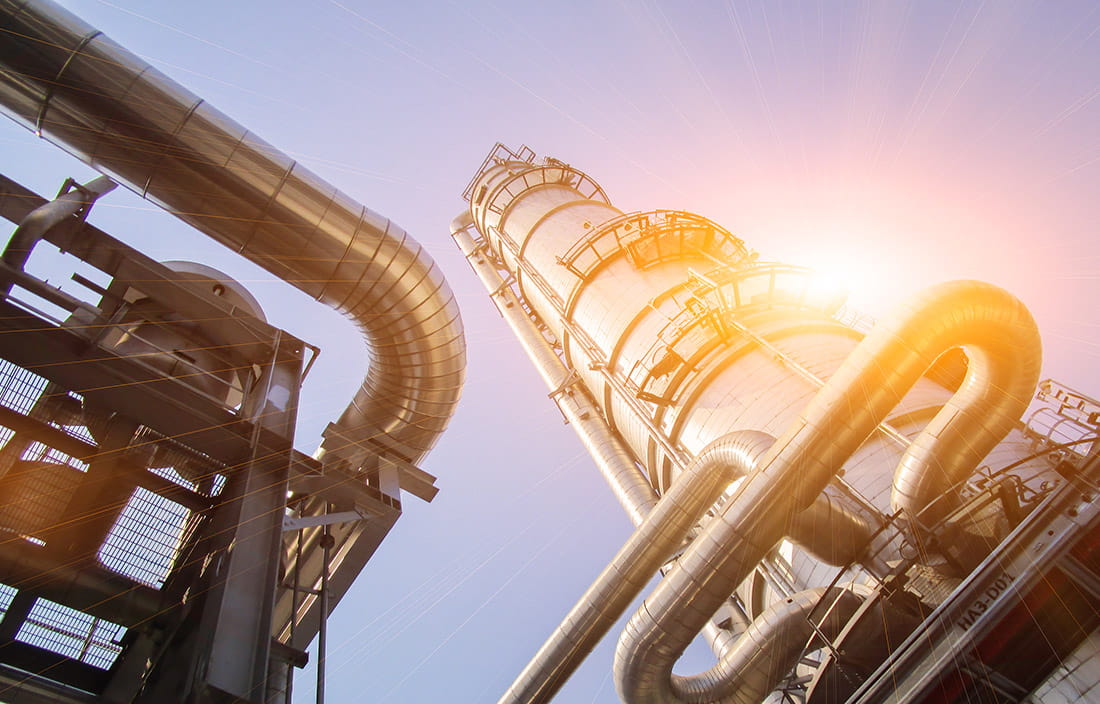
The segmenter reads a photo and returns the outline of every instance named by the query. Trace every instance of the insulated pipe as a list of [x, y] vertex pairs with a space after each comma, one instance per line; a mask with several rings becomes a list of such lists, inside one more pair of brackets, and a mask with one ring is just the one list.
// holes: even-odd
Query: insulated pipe
[[717, 679], [714, 684], [706, 680], [687, 677], [680, 678], [684, 701], [700, 704], [719, 700], [733, 704], [758, 704], [779, 685], [783, 678], [796, 664], [804, 651], [817, 649], [836, 637], [858, 609], [861, 599], [851, 591], [834, 587], [806, 590], [774, 603], [755, 619], [746, 631], [724, 655], [714, 670]]
[[965, 347], [970, 367], [981, 367], [983, 375], [968, 373], [959, 389], [908, 448], [901, 459], [892, 484], [891, 503], [894, 510], [904, 510], [908, 516], [926, 526], [931, 525], [955, 508], [952, 489], [975, 469], [992, 446], [977, 442], [971, 429], [982, 428], [984, 436], [1002, 438], [1015, 426], [1034, 395], [1040, 369], [1041, 349], [1038, 332], [1030, 315], [1021, 303], [1012, 297], [1014, 307], [1004, 303], [998, 289], [987, 287], [985, 291], [975, 291], [967, 308], [955, 311], [946, 308], [931, 312], [928, 316], [957, 316], [959, 320], [931, 327], [926, 335], [946, 337], [952, 327], [965, 327], [970, 339], [982, 341]]
[[[577, 603], [500, 700], [499, 704], [548, 702], [662, 566], [669, 560], [707, 509], [715, 503], [736, 477], [748, 473], [774, 442], [774, 437], [758, 431], [741, 431], [722, 437], [703, 450], [678, 478]], [[717, 611], [717, 604], [707, 616]]]
[[[19, 270], [24, 268], [35, 246], [50, 230], [88, 208], [97, 198], [113, 190], [118, 185], [105, 176], [100, 176], [38, 207], [21, 220], [3, 251], [2, 262]], [[10, 292], [10, 283], [5, 292]]]
[[868, 510], [862, 508], [831, 483], [810, 505], [796, 515], [787, 536], [819, 560], [828, 564], [840, 567], [858, 561], [867, 551], [874, 536], [881, 526], [881, 521]]
[[1040, 345], [1036, 325], [1024, 306], [1007, 292], [985, 283], [965, 281], [934, 286], [889, 323], [879, 325], [862, 341], [746, 479], [718, 517], [696, 539], [628, 623], [616, 651], [615, 678], [620, 695], [627, 704], [730, 701], [721, 667], [687, 679], [672, 675], [675, 662], [719, 606], [788, 530], [793, 516], [817, 497], [842, 465], [944, 351], [964, 345], [969, 359], [965, 380], [949, 402], [922, 431], [899, 466], [898, 475], [919, 478], [918, 485], [964, 476], [997, 444], [1026, 408], [1039, 376]]
[[597, 464], [599, 469], [634, 526], [638, 526], [657, 503], [656, 493], [636, 463], [632, 454], [608, 426], [599, 410], [582, 389], [572, 389], [569, 371], [528, 315], [514, 294], [485, 255], [481, 253], [468, 232], [474, 223], [468, 210], [464, 210], [451, 223], [451, 236], [489, 293], [500, 314], [516, 336], [551, 392], [559, 408]]
[[466, 354], [459, 315], [452, 293], [432, 260], [406, 233], [386, 219], [366, 209], [65, 10], [44, 1], [0, 0], [0, 103], [5, 114], [316, 299], [344, 313], [356, 323], [370, 344], [371, 361], [366, 380], [322, 444], [321, 452], [354, 467], [379, 444], [414, 463], [430, 449], [447, 424], [459, 398]]
[[[669, 490], [577, 603], [500, 700], [500, 704], [546, 702], [553, 696], [662, 566], [666, 564], [707, 510], [718, 501], [731, 483], [748, 475], [776, 439], [760, 431], [739, 431], [725, 436], [706, 448], [676, 479]], [[831, 558], [841, 564], [854, 560], [870, 542], [874, 528], [868, 520], [846, 507], [838, 497], [823, 493], [793, 522], [791, 538], [809, 550], [820, 549], [819, 559]], [[826, 545], [828, 536], [841, 535], [840, 546]]]

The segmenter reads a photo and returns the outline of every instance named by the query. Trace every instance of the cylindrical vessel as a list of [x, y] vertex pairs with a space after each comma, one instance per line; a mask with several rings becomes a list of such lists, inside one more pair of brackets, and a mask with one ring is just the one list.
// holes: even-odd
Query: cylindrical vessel
[[[664, 493], [678, 470], [705, 446], [731, 431], [754, 430], [779, 436], [864, 336], [833, 315], [844, 299], [803, 268], [760, 262], [741, 240], [708, 219], [685, 212], [659, 211], [626, 215], [612, 206], [601, 188], [584, 174], [553, 159], [542, 165], [503, 157], [480, 172], [469, 189], [473, 220], [498, 258], [514, 276], [523, 299], [560, 342], [564, 358], [602, 408], [606, 419], [648, 469], [653, 487]], [[952, 388], [925, 378], [892, 413], [886, 428], [861, 447], [845, 466], [844, 479], [884, 512], [889, 512], [893, 471], [908, 442], [951, 396]], [[1019, 448], [1007, 448], [989, 461], [1000, 465], [1020, 457]]]
[[[851, 579], [873, 583], [912, 555], [900, 555], [897, 527], [876, 533], [892, 520], [911, 536], [928, 535], [967, 497], [961, 485], [976, 477], [980, 466], [1003, 467], [1015, 463], [1013, 479], [1037, 489], [1054, 476], [1050, 461], [1027, 458], [1034, 448], [1013, 425], [1025, 407], [1037, 379], [1040, 349], [1030, 316], [1007, 294], [979, 284], [965, 284], [936, 293], [898, 330], [967, 330], [966, 319], [976, 320], [973, 333], [933, 340], [930, 357], [911, 363], [906, 382], [900, 385], [873, 350], [888, 349], [841, 319], [843, 296], [806, 269], [761, 261], [742, 241], [716, 223], [689, 212], [659, 211], [625, 214], [614, 207], [600, 186], [583, 173], [553, 158], [538, 162], [526, 147], [517, 154], [498, 145], [465, 191], [478, 240], [552, 350], [579, 381], [664, 501], [677, 479], [710, 444], [740, 433], [759, 433], [780, 438], [769, 458], [785, 457], [785, 479], [754, 478], [774, 515], [750, 552], [763, 556], [757, 576], [734, 597], [749, 619], [760, 616], [773, 601], [829, 586], [848, 565]], [[501, 701], [546, 702], [602, 631], [588, 623], [612, 623], [617, 615], [599, 610], [620, 607], [642, 587], [634, 577], [620, 585], [610, 567], [588, 593], [615, 593], [619, 598], [586, 604], [587, 594], [563, 623]], [[725, 506], [720, 498], [710, 519], [698, 514], [697, 538], [662, 593], [705, 586], [723, 553], [710, 526], [726, 520], [739, 493]], [[811, 483], [826, 490], [815, 497], [787, 486], [801, 459], [786, 450], [800, 425], [818, 416], [828, 423], [852, 422], [868, 429], [854, 433], [835, 427], [844, 447], [830, 446], [828, 428], [815, 428], [817, 464], [830, 463]], [[619, 687], [627, 701], [656, 701], [674, 691], [686, 701], [742, 700], [720, 666], [710, 674], [668, 686]], [[648, 656], [620, 645], [621, 677], [670, 675], [666, 650], [687, 647], [682, 633], [653, 647], [667, 660], [655, 669], [630, 658]], [[727, 666], [747, 627], [718, 617], [708, 634]], [[866, 388], [867, 409], [856, 403], [863, 384], [874, 378], [895, 389], [887, 406], [879, 399], [869, 426], [870, 400], [879, 390]], [[1018, 330], [1018, 349], [995, 364], [996, 374], [984, 374], [987, 356], [1002, 352], [1004, 330]], [[718, 609], [721, 593], [682, 607], [694, 612], [683, 620], [698, 625], [702, 601]], [[978, 344], [969, 376], [966, 359], [952, 346]], [[680, 549], [678, 532], [667, 529], [669, 555]], [[663, 535], [657, 525], [643, 524], [637, 535]], [[983, 440], [966, 448], [967, 428]], [[659, 503], [651, 516], [679, 510]], [[678, 617], [652, 625], [661, 630]], [[638, 630], [623, 639], [648, 637]], [[771, 547], [785, 537], [794, 544]]]

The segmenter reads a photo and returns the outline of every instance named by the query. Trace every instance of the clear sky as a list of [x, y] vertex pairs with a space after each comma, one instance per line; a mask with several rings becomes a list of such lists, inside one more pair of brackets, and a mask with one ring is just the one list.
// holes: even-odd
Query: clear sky
[[[463, 404], [425, 468], [439, 477], [440, 496], [428, 506], [410, 497], [401, 520], [334, 615], [331, 638], [329, 702], [493, 702], [628, 534], [628, 523], [446, 234], [464, 186], [495, 141], [557, 157], [593, 175], [623, 211], [671, 207], [699, 212], [735, 231], [766, 258], [819, 267], [850, 283], [856, 303], [876, 313], [924, 286], [952, 278], [978, 278], [1004, 285], [1031, 306], [1043, 332], [1045, 373], [1098, 397], [1100, 237], [1100, 3], [1090, 1], [906, 2], [745, 2], [628, 0], [407, 0], [403, 2], [208, 0], [67, 0], [66, 6], [352, 196], [402, 225], [433, 254], [456, 290], [466, 324], [470, 360]], [[305, 389], [297, 445], [309, 452], [358, 386], [365, 357], [352, 326], [132, 196], [116, 193], [94, 207], [92, 222], [160, 259], [198, 258], [248, 283], [275, 323], [324, 348]], [[87, 177], [89, 171], [10, 122], [0, 123], [2, 170], [42, 193], [54, 193], [65, 176]], [[609, 675], [615, 634], [602, 644], [556, 701], [585, 704], [617, 701]], [[308, 673], [297, 678], [296, 701], [313, 701]], [[697, 655], [683, 669], [703, 666]]]

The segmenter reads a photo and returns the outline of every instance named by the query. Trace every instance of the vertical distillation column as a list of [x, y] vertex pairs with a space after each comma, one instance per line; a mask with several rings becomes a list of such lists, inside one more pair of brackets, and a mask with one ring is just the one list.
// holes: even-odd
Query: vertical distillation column
[[[566, 364], [598, 403], [608, 424], [619, 434], [648, 473], [648, 480], [658, 493], [666, 492], [675, 474], [712, 441], [734, 430], [757, 430], [777, 436], [863, 336], [831, 317], [842, 300], [800, 268], [758, 262], [742, 241], [714, 223], [691, 213], [660, 211], [626, 215], [611, 205], [601, 188], [583, 173], [552, 159], [540, 165], [499, 148], [468, 189], [474, 223], [494, 255], [514, 278], [521, 299], [561, 345]], [[924, 383], [893, 416], [903, 433], [907, 424], [933, 414], [950, 394], [943, 386]], [[892, 467], [906, 444], [901, 432], [885, 430], [851, 464], [866, 464], [865, 453]], [[869, 478], [862, 491], [888, 505], [889, 474]]]
[[[635, 525], [651, 511], [654, 493], [668, 490], [675, 470], [681, 470], [709, 443], [736, 428], [778, 432], [820, 386], [817, 374], [840, 363], [861, 336], [832, 320], [831, 313], [840, 302], [834, 292], [817, 287], [803, 269], [759, 264], [743, 242], [716, 224], [691, 213], [662, 211], [626, 215], [612, 206], [601, 188], [586, 175], [554, 159], [537, 165], [528, 151], [518, 156], [498, 146], [468, 189], [472, 217], [459, 217], [452, 228], [459, 243], [550, 386], [576, 378], [584, 387], [579, 396], [596, 398], [606, 434], [623, 440], [646, 470], [645, 479], [595, 458]], [[747, 322], [777, 338], [802, 335], [802, 351], [797, 358], [749, 327]], [[557, 361], [538, 326], [560, 345], [566, 368], [555, 376], [545, 368]], [[710, 625], [706, 636], [718, 654], [732, 641], [734, 635]], [[778, 570], [772, 570], [775, 591], [790, 595], [801, 587]], [[558, 401], [582, 439], [593, 418], [579, 419]], [[896, 464], [900, 445], [887, 441], [876, 444]], [[816, 525], [817, 553], [836, 554]], [[466, 233], [472, 219], [486, 253], [480, 252]], [[748, 388], [719, 380], [715, 376], [738, 377]], [[494, 260], [510, 280], [505, 283], [487, 260]], [[749, 620], [763, 607], [759, 583], [756, 609], [750, 609]], [[522, 685], [510, 701], [526, 701]], [[747, 616], [732, 604], [742, 626]], [[568, 647], [574, 657], [586, 648]]]
[[[728, 231], [696, 214], [668, 211], [625, 214], [613, 207], [601, 188], [584, 174], [552, 158], [538, 164], [526, 147], [516, 154], [498, 144], [469, 186], [470, 217], [456, 221], [456, 238], [495, 297], [519, 293], [514, 304], [529, 318], [528, 337], [541, 337], [557, 348], [567, 371], [596, 403], [608, 428], [627, 446], [661, 502], [519, 677], [501, 702], [546, 702], [628, 603], [622, 582], [643, 582], [676, 551], [680, 539], [664, 523], [689, 503], [700, 510], [716, 500], [723, 487], [751, 471], [753, 464], [788, 456], [786, 444], [813, 401], [839, 423], [845, 408], [863, 423], [873, 417], [851, 405], [862, 386], [839, 393], [858, 371], [849, 358], [865, 336], [835, 317], [844, 299], [803, 268], [762, 262]], [[912, 460], [928, 453], [929, 421], [948, 422], [943, 411], [967, 369], [948, 354], [922, 374], [920, 369], [874, 417], [866, 432], [828, 451], [836, 456], [832, 483], [806, 505], [789, 498], [767, 507], [794, 545], [784, 557], [762, 545], [758, 577], [739, 587], [730, 634], [711, 639], [727, 670], [748, 671], [725, 647], [744, 633], [762, 644], [739, 649], [761, 653], [791, 638], [773, 629], [802, 628], [814, 603], [837, 575], [836, 567], [855, 564], [882, 578], [899, 556], [884, 537], [873, 541], [871, 536], [899, 506], [913, 519], [961, 477], [935, 474], [938, 461]], [[650, 667], [642, 660], [623, 660], [621, 669], [631, 697], [659, 694], [651, 684], [665, 665]], [[1018, 433], [996, 447], [984, 461], [1003, 467], [1028, 453]], [[687, 685], [711, 692], [738, 687], [714, 671]], [[942, 290], [943, 309], [985, 289], [968, 285]], [[691, 552], [691, 568], [711, 572], [707, 545]], [[1012, 397], [1027, 398], [1031, 365], [1014, 382]], [[701, 474], [718, 474], [717, 487], [698, 489]], [[765, 590], [780, 600], [780, 610], [768, 616]], [[778, 683], [769, 675], [756, 685], [763, 695]], [[1030, 329], [1026, 313], [1001, 318]], [[503, 273], [495, 279], [483, 272], [486, 259]], [[623, 503], [636, 521], [650, 511]], [[470, 220], [478, 231], [479, 243], [464, 237]], [[855, 607], [849, 593], [836, 618]], [[990, 291], [998, 305], [1013, 306], [1007, 297]], [[987, 448], [1004, 435], [990, 429]], [[523, 342], [537, 364], [536, 343]], [[773, 437], [787, 438], [765, 453]], [[660, 550], [646, 547], [654, 541], [669, 543]], [[843, 363], [846, 374], [829, 383]], [[893, 335], [887, 330], [870, 348]], [[613, 576], [625, 568], [632, 576]]]

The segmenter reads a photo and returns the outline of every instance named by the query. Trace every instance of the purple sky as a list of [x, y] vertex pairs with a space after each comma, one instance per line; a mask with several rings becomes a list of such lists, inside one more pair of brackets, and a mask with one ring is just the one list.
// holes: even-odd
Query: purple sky
[[[630, 527], [446, 234], [464, 186], [495, 141], [552, 155], [591, 173], [622, 210], [692, 209], [724, 224], [768, 258], [819, 267], [850, 283], [856, 303], [878, 310], [929, 284], [953, 278], [978, 278], [1004, 285], [1031, 306], [1045, 338], [1045, 373], [1099, 397], [1093, 368], [1100, 353], [1100, 317], [1094, 301], [1100, 262], [1100, 5], [1094, 2], [659, 2], [640, 0], [334, 2], [77, 0], [63, 4], [358, 200], [402, 225], [434, 254], [458, 295], [467, 327], [470, 361], [463, 403], [448, 432], [423, 466], [439, 478], [440, 496], [429, 506], [410, 498], [405, 515], [333, 617], [329, 701], [410, 702], [493, 702], [624, 539]], [[297, 446], [309, 452], [358, 384], [365, 356], [351, 326], [129, 194], [115, 193], [94, 208], [93, 222], [160, 259], [198, 258], [248, 283], [275, 323], [324, 348], [303, 399]], [[66, 176], [85, 177], [89, 171], [10, 122], [0, 123], [4, 172], [43, 193], [53, 193]], [[615, 638], [609, 636], [556, 701], [582, 704], [617, 701], [608, 673]], [[296, 701], [313, 701], [309, 674], [298, 677]], [[693, 654], [683, 671], [705, 663]]]

